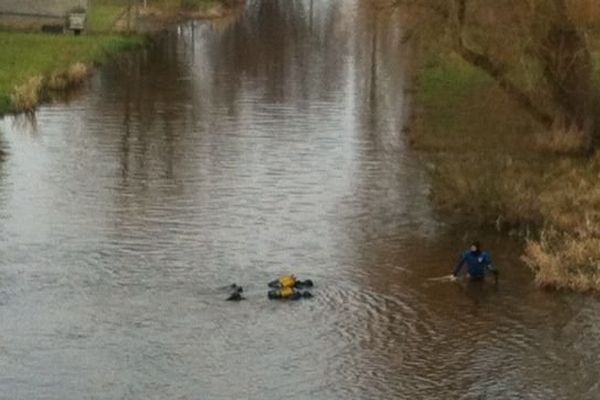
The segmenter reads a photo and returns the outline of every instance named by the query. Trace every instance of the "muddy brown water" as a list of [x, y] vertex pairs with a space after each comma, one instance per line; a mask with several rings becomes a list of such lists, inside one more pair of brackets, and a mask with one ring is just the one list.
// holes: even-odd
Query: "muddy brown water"
[[[475, 231], [465, 226], [450, 226], [434, 214], [428, 201], [428, 177], [402, 132], [406, 110], [404, 67], [410, 55], [401, 45], [402, 33], [396, 22], [365, 15], [357, 1], [250, 1], [240, 18], [215, 25], [194, 22], [164, 34], [150, 48], [103, 67], [85, 89], [69, 102], [43, 106], [33, 119], [5, 117], [0, 123], [0, 143], [4, 153], [0, 166], [0, 399], [509, 399], [600, 399], [600, 304], [592, 297], [535, 290], [530, 274], [518, 260], [519, 245], [499, 235], [479, 233], [504, 274], [498, 286], [427, 281], [447, 273]], [[266, 281], [289, 271], [317, 282], [313, 299], [288, 304], [266, 300]], [[225, 303], [223, 286], [233, 282], [244, 285], [247, 302]]]

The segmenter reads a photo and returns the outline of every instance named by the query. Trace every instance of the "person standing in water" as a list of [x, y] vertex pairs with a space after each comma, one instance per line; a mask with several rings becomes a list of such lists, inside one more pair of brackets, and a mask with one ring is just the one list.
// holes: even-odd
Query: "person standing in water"
[[481, 250], [481, 243], [478, 241], [474, 241], [471, 245], [470, 249], [464, 252], [455, 268], [450, 276], [451, 280], [455, 280], [460, 272], [464, 264], [467, 264], [467, 274], [468, 278], [475, 281], [479, 281], [484, 279], [486, 272], [493, 273], [496, 283], [498, 278], [498, 271], [492, 264], [491, 256], [486, 252]]

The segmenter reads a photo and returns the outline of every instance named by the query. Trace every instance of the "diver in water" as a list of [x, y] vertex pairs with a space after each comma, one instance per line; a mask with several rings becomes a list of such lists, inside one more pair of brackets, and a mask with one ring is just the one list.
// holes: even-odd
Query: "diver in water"
[[232, 284], [230, 287], [232, 290], [229, 296], [226, 300], [227, 301], [238, 301], [245, 300], [245, 297], [242, 296], [243, 291], [243, 287], [235, 284]]
[[467, 275], [470, 280], [476, 281], [480, 281], [484, 279], [487, 272], [494, 274], [495, 281], [497, 284], [499, 272], [492, 264], [491, 256], [486, 252], [481, 250], [481, 243], [478, 241], [474, 241], [471, 245], [470, 249], [464, 252], [455, 268], [450, 276], [452, 280], [455, 280], [460, 272], [464, 264], [467, 264]]
[[[306, 299], [314, 296], [308, 290], [302, 291], [296, 289], [313, 287], [313, 283], [311, 280], [301, 281], [297, 280], [294, 275], [287, 275], [269, 283], [269, 286], [274, 289], [268, 292], [268, 299], [295, 300]], [[243, 287], [233, 283], [226, 288], [230, 290], [230, 295], [226, 299], [226, 301], [240, 301], [245, 299], [242, 295], [243, 291]]]

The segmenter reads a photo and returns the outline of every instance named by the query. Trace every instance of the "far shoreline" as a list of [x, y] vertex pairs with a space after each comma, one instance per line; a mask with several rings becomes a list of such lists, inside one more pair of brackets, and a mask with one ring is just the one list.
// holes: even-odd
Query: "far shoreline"
[[223, 19], [235, 14], [245, 2], [241, 0], [236, 0], [232, 2], [214, 1], [200, 8], [163, 10], [152, 8], [135, 10], [135, 29], [122, 21], [124, 14], [121, 9], [115, 20], [109, 23], [110, 30], [105, 32], [91, 32], [80, 36], [51, 34], [35, 32], [0, 31], [0, 46], [4, 49], [0, 56], [0, 64], [6, 65], [6, 72], [0, 76], [0, 117], [35, 112], [39, 106], [51, 99], [54, 95], [64, 93], [78, 88], [94, 74], [94, 69], [122, 53], [145, 46], [154, 35], [175, 25], [194, 20], [216, 20]]

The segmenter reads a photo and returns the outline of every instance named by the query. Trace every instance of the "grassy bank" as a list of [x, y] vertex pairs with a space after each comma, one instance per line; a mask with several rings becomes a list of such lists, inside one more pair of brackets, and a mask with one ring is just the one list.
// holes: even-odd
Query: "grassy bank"
[[[144, 3], [140, 1], [132, 2], [125, 0], [93, 0], [91, 4], [91, 11], [88, 23], [88, 28], [93, 32], [110, 32], [115, 30], [120, 21], [122, 25], [129, 18], [133, 25], [133, 18], [142, 16], [149, 12], [157, 12], [174, 15], [185, 12], [192, 11], [202, 12], [215, 7], [227, 6], [233, 4], [233, 0], [148, 0]], [[130, 9], [130, 3], [134, 5]]]
[[239, 2], [232, 0], [147, 0], [145, 4], [141, 1], [131, 2], [127, 0], [93, 0], [88, 23], [89, 30], [96, 33], [117, 32], [146, 32], [160, 29], [169, 24], [177, 21], [186, 17], [197, 18], [220, 16], [225, 13], [227, 7]]
[[501, 229], [517, 234], [524, 239], [524, 261], [536, 271], [536, 282], [542, 286], [580, 290], [600, 290], [600, 187], [596, 186], [600, 175], [600, 156], [581, 155], [585, 139], [574, 132], [549, 131], [538, 125], [510, 99], [482, 72], [465, 63], [451, 53], [425, 57], [419, 69], [416, 102], [416, 117], [410, 139], [430, 165], [434, 202], [442, 212], [463, 216], [470, 222], [493, 225]]
[[91, 5], [91, 12], [88, 21], [88, 30], [94, 33], [103, 33], [112, 32], [115, 28], [116, 23], [127, 13], [127, 2], [122, 0], [94, 0]]
[[79, 83], [87, 73], [86, 69], [89, 65], [101, 62], [110, 55], [133, 47], [141, 44], [142, 38], [111, 35], [89, 35], [80, 37], [31, 33], [0, 32], [0, 103], [0, 113], [5, 113], [11, 111], [24, 111], [32, 109], [42, 100], [46, 91], [54, 89], [59, 90], [73, 84]]
[[0, 32], [0, 114], [33, 110], [52, 90], [62, 90], [80, 83], [89, 75], [91, 66], [102, 62], [108, 57], [119, 52], [140, 45], [143, 39], [139, 37], [117, 35], [113, 32], [116, 24], [126, 10], [126, 2], [121, 0], [94, 0], [91, 4], [91, 11], [88, 21], [88, 34], [77, 37], [66, 35], [52, 35], [37, 33]]
[[152, 7], [163, 9], [177, 10], [184, 9], [194, 9], [211, 7], [217, 4], [223, 3], [222, 1], [212, 0], [149, 0], [148, 4]]
[[139, 1], [138, 8], [129, 8], [130, 1], [124, 0], [92, 0], [88, 23], [88, 33], [77, 37], [69, 35], [51, 35], [39, 33], [0, 32], [0, 104], [0, 115], [10, 112], [31, 111], [46, 98], [48, 93], [62, 90], [80, 83], [89, 75], [91, 66], [102, 62], [108, 57], [122, 51], [141, 45], [144, 39], [140, 36], [123, 35], [118, 32], [140, 30], [144, 32], [150, 32], [183, 18], [217, 17], [226, 14], [229, 7], [243, 2], [239, 0], [148, 0], [144, 9]]

